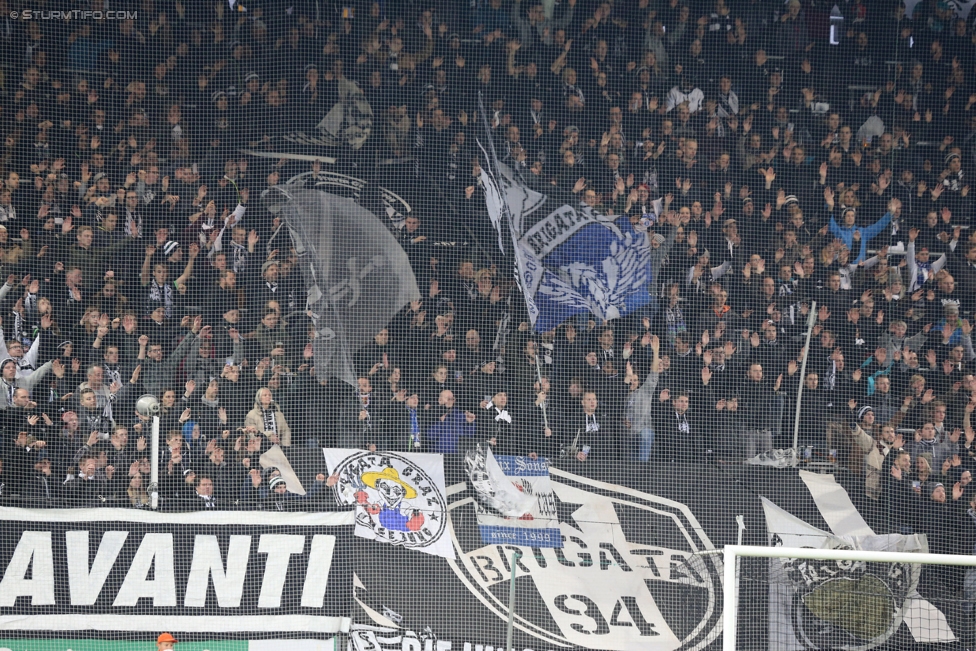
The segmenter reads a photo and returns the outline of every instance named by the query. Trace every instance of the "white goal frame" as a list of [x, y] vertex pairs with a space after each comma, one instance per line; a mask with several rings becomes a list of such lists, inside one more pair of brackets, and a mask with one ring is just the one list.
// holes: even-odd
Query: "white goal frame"
[[739, 557], [766, 558], [792, 558], [822, 560], [844, 560], [870, 562], [903, 563], [976, 567], [976, 555], [926, 554], [918, 553], [853, 550], [726, 545], [723, 550], [724, 572], [723, 589], [723, 651], [735, 651], [736, 647], [738, 592], [738, 561]]

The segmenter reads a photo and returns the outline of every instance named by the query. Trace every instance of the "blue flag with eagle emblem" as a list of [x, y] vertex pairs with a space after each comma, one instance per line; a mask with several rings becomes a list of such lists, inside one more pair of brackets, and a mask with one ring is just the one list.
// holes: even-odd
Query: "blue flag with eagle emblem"
[[510, 231], [517, 264], [517, 276], [535, 331], [542, 332], [550, 330], [574, 315], [590, 313], [601, 319], [609, 320], [634, 313], [649, 302], [649, 284], [652, 279], [650, 248], [647, 232], [633, 227], [626, 215], [609, 216], [581, 202], [573, 194], [554, 188], [545, 195], [530, 189], [511, 168], [498, 160], [491, 142], [491, 131], [485, 119], [487, 145], [481, 178], [489, 216], [499, 232]]

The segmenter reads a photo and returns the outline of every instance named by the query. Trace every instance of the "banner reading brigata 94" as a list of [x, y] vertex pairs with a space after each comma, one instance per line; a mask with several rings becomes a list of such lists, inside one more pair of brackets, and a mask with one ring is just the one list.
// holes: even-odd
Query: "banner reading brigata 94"
[[[553, 515], [552, 528], [561, 545], [536, 544], [521, 534], [510, 544], [501, 539], [487, 544], [483, 539], [484, 511], [478, 489], [471, 484], [469, 461], [445, 456], [447, 505], [455, 561], [422, 556], [407, 565], [404, 553], [378, 544], [373, 563], [356, 567], [355, 591], [358, 611], [354, 616], [354, 642], [364, 650], [375, 642], [381, 648], [397, 639], [403, 649], [419, 640], [419, 649], [431, 638], [458, 649], [497, 646], [504, 641], [513, 553], [521, 555], [516, 561], [515, 647], [521, 649], [587, 648], [614, 651], [707, 649], [721, 637], [722, 556], [707, 553], [735, 539], [735, 515], [741, 512], [758, 531], [762, 517], [758, 499], [737, 489], [732, 478], [710, 471], [707, 491], [686, 472], [647, 474], [647, 468], [629, 464], [575, 467], [571, 473], [556, 467], [547, 468]], [[504, 474], [510, 481], [517, 476], [512, 469]]]

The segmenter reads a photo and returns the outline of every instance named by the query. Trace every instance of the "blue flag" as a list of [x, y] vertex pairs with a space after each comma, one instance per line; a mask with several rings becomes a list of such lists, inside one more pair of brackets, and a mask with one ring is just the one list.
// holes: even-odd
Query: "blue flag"
[[[590, 313], [601, 319], [609, 320], [633, 313], [650, 301], [649, 289], [652, 278], [649, 239], [646, 231], [634, 228], [626, 215], [609, 216], [579, 201], [575, 195], [555, 188], [545, 194], [530, 189], [512, 169], [498, 160], [493, 148], [488, 146], [482, 171], [487, 208], [493, 224], [502, 231], [507, 227], [510, 231], [517, 263], [517, 276], [535, 330], [541, 332], [551, 330], [573, 315]], [[486, 122], [487, 137], [490, 143], [491, 134]]]

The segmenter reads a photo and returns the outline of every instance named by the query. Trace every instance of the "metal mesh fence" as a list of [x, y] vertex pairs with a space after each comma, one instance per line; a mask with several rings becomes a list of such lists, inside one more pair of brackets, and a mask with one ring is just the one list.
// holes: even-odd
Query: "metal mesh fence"
[[[970, 171], [976, 161], [973, 1], [369, 0], [0, 2], [0, 430], [0, 647], [14, 650], [233, 649], [475, 650], [518, 649], [718, 649], [722, 642], [723, 546], [738, 543], [970, 554], [974, 551], [972, 316], [976, 286]], [[738, 644], [750, 649], [971, 647], [971, 589], [962, 571], [927, 569], [908, 582], [869, 565], [827, 582], [837, 568], [743, 560]]]

